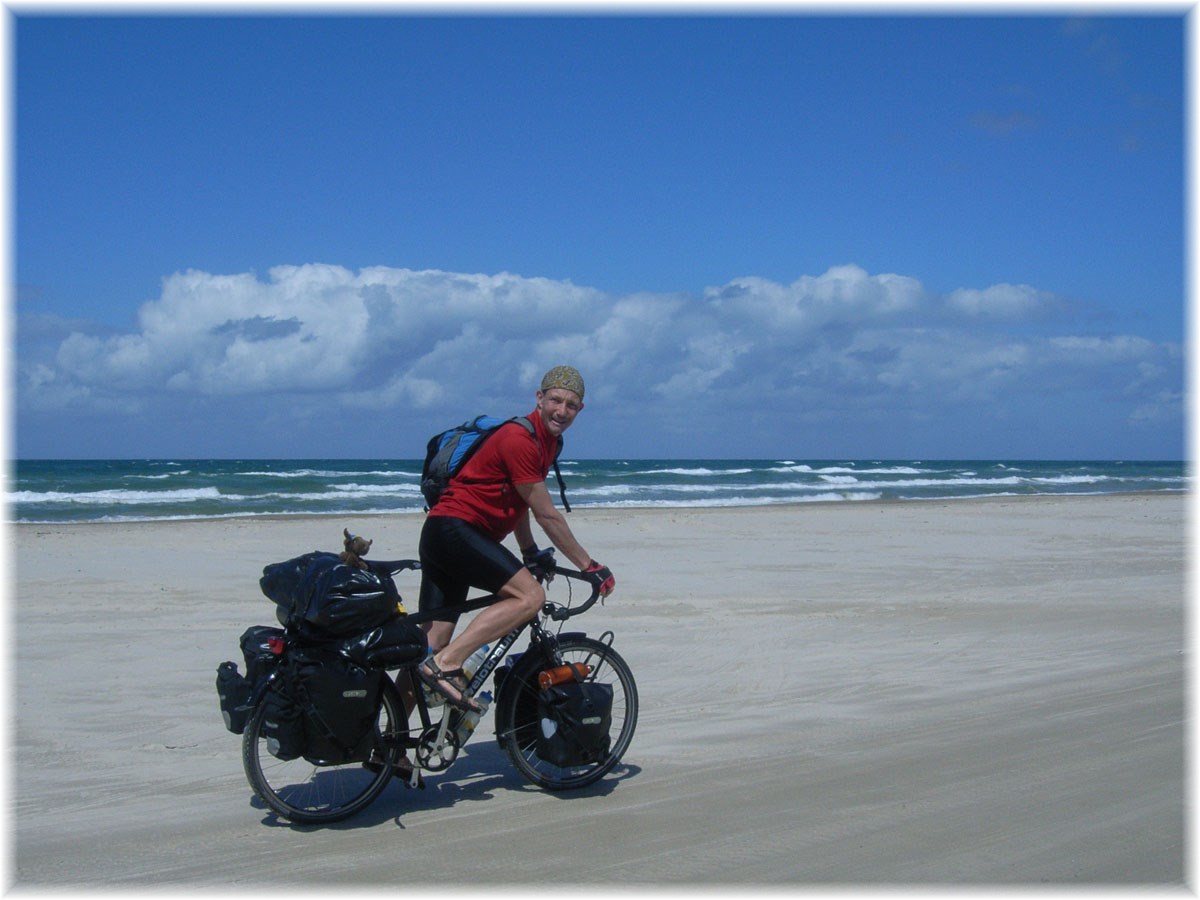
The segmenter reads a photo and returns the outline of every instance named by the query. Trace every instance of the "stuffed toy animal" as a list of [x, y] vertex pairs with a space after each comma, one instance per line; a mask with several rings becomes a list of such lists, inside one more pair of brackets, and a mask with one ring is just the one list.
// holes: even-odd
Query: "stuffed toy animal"
[[362, 559], [367, 553], [373, 541], [351, 534], [348, 529], [344, 529], [344, 550], [339, 556], [341, 562], [362, 570], [368, 570], [369, 566]]

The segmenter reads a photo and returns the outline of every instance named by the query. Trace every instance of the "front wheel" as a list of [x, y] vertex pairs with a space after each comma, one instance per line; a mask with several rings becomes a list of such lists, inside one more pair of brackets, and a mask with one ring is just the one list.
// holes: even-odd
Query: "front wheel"
[[407, 720], [402, 702], [390, 683], [385, 683], [382, 693], [376, 735], [376, 748], [371, 765], [355, 762], [338, 765], [316, 765], [300, 757], [285, 761], [269, 753], [264, 722], [272, 708], [264, 700], [259, 702], [246, 727], [243, 736], [243, 762], [248, 781], [256, 793], [274, 813], [295, 823], [316, 824], [335, 822], [360, 812], [383, 791], [392, 774], [392, 766], [401, 756], [397, 738], [407, 732]]
[[638, 701], [636, 686], [628, 665], [614, 650], [600, 641], [582, 636], [560, 638], [558, 648], [563, 664], [582, 663], [592, 668], [586, 680], [612, 686], [613, 698], [609, 752], [598, 762], [572, 766], [559, 766], [539, 756], [538, 739], [541, 726], [538, 710], [538, 674], [542, 667], [517, 669], [509, 677], [519, 678], [512, 701], [498, 711], [497, 731], [514, 766], [531, 783], [552, 790], [579, 788], [597, 781], [618, 763], [631, 741], [637, 721]]

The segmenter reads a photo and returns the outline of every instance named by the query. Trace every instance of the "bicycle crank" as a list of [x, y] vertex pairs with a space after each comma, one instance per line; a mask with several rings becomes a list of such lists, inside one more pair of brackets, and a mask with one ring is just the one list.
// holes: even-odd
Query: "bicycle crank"
[[433, 725], [423, 731], [415, 753], [421, 768], [434, 772], [442, 771], [451, 765], [457, 758], [460, 748], [456, 732]]

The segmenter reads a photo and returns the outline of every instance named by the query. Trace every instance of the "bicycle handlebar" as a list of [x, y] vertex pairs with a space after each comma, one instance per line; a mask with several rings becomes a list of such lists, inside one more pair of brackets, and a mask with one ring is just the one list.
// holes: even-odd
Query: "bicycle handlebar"
[[575, 615], [581, 614], [591, 608], [600, 597], [601, 582], [594, 575], [577, 570], [566, 568], [556, 565], [549, 568], [533, 565], [529, 569], [541, 583], [556, 575], [561, 575], [567, 578], [589, 582], [592, 586], [592, 592], [585, 602], [579, 607], [565, 607], [551, 601], [546, 602], [544, 609], [553, 621], [564, 621]]

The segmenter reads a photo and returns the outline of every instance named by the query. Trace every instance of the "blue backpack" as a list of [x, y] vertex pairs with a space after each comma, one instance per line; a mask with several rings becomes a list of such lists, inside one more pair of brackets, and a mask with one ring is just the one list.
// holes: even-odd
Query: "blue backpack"
[[[514, 423], [522, 425], [533, 440], [537, 439], [534, 425], [527, 417], [521, 416], [504, 419], [481, 414], [474, 419], [434, 435], [427, 443], [427, 450], [421, 477], [421, 490], [426, 502], [426, 512], [434, 506], [452, 479], [460, 472], [467, 462], [489, 437], [505, 424]], [[558, 464], [558, 457], [562, 450], [563, 441], [560, 435], [553, 465], [565, 511], [570, 512], [570, 507], [565, 495], [565, 487]]]

